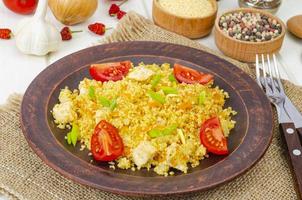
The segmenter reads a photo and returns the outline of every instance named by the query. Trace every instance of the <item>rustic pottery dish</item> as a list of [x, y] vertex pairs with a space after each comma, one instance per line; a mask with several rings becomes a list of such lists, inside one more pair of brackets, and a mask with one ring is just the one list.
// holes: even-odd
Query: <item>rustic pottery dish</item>
[[[249, 8], [241, 8], [239, 9], [231, 10], [224, 13], [216, 19], [214, 31], [215, 37], [215, 42], [218, 48], [226, 55], [237, 60], [245, 62], [255, 62], [255, 54], [271, 54], [275, 53], [279, 51], [282, 45], [284, 39], [285, 33], [286, 28], [284, 24], [280, 19], [273, 15], [265, 11]], [[282, 30], [281, 34], [277, 37], [269, 41], [257, 42], [252, 42], [235, 39], [229, 36], [220, 29], [219, 25], [219, 21], [220, 17], [226, 14], [231, 13], [236, 13], [241, 11], [244, 13], [249, 12], [262, 14], [276, 20], [282, 26]]]
[[218, 6], [216, 0], [210, 0], [211, 3], [213, 7], [213, 11], [210, 15], [203, 17], [197, 17], [193, 18], [185, 17], [178, 16], [168, 12], [160, 5], [159, 0], [153, 0], [153, 19], [155, 23], [159, 26], [168, 30], [176, 33], [193, 39], [198, 38], [204, 37], [210, 33], [214, 25], [217, 13]]
[[[232, 64], [216, 56], [206, 52], [183, 46], [157, 42], [125, 42], [108, 44], [89, 48], [70, 55], [52, 64], [37, 76], [26, 91], [22, 104], [21, 115], [22, 129], [27, 141], [36, 154], [49, 166], [64, 176], [76, 182], [103, 190], [121, 194], [146, 196], [151, 195], [179, 194], [206, 190], [227, 182], [242, 174], [252, 167], [262, 156], [268, 147], [272, 136], [272, 116], [271, 107], [266, 97], [255, 81], [244, 72]], [[183, 174], [176, 171], [174, 176], [162, 177], [151, 171], [143, 170], [137, 171], [112, 169], [105, 163], [91, 163], [87, 151], [80, 151], [79, 145], [75, 148], [67, 144], [64, 138], [66, 130], [58, 129], [54, 123], [50, 110], [56, 104], [60, 89], [67, 85], [71, 88], [75, 88], [80, 80], [89, 76], [88, 67], [93, 63], [117, 61], [130, 60], [135, 64], [139, 62], [152, 63], [179, 63], [204, 72], [213, 74], [215, 78], [215, 84], [229, 93], [230, 97], [226, 105], [234, 108], [239, 113], [233, 118], [238, 123], [229, 138], [228, 143], [230, 154], [226, 156], [218, 156], [212, 155], [195, 168], [190, 168], [187, 174]]]

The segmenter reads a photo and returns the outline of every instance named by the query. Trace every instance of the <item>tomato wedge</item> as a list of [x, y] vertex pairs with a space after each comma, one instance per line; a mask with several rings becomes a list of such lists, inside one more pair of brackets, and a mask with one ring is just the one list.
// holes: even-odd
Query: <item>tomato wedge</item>
[[116, 159], [120, 156], [121, 156], [124, 150], [124, 145], [122, 139], [118, 133], [118, 129], [111, 124], [104, 120], [101, 120], [96, 126], [93, 134], [91, 140], [91, 148], [92, 154], [95, 160], [98, 161], [112, 161]]
[[89, 71], [92, 78], [98, 81], [104, 82], [109, 81], [115, 81], [122, 80], [124, 76], [128, 74], [129, 70], [131, 67], [131, 62], [129, 61], [125, 61], [121, 62], [110, 63], [96, 64], [92, 64], [90, 67]]
[[200, 131], [200, 139], [202, 144], [207, 148], [208, 152], [219, 155], [226, 155], [228, 154], [227, 141], [226, 137], [225, 137], [221, 127], [221, 125], [218, 117], [214, 117], [207, 120], [203, 123], [201, 128]]
[[213, 80], [213, 75], [209, 74], [205, 74], [184, 66], [176, 63], [175, 65], [174, 63], [174, 75], [179, 82], [182, 82], [190, 84], [198, 83], [202, 84], [206, 84]]

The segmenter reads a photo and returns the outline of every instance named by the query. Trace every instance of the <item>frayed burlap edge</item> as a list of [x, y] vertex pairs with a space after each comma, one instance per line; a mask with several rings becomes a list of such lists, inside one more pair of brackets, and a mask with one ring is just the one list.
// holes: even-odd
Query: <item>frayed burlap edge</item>
[[13, 93], [15, 94], [12, 94], [8, 97], [7, 102], [6, 104], [2, 105], [0, 105], [0, 112], [20, 112], [20, 102], [23, 96], [23, 95], [17, 93]]

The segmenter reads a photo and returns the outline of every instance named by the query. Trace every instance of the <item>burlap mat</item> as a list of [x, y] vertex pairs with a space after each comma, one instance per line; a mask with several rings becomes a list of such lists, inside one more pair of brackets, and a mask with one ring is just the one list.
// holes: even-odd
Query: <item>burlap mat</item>
[[[33, 200], [38, 199], [87, 199], [91, 200], [102, 199], [131, 199], [131, 198], [104, 192], [86, 187], [80, 185], [64, 178], [44, 164], [32, 151], [28, 146], [24, 138], [20, 128], [19, 115], [19, 108], [22, 95], [12, 95], [9, 99], [7, 105], [0, 107], [0, 193], [6, 194], [11, 199]], [[274, 136], [271, 144], [267, 152], [260, 162], [244, 175], [227, 184], [206, 192], [176, 197], [166, 197], [169, 199], [208, 199], [223, 200], [230, 199], [234, 200], [257, 199], [273, 200], [286, 199], [286, 200], [297, 199], [294, 189], [294, 183], [289, 170], [285, 148], [281, 140], [277, 127], [277, 123], [275, 120]], [[163, 30], [155, 26], [149, 21], [134, 13], [129, 13], [120, 23], [114, 33], [107, 37], [104, 42], [110, 42], [136, 40], [146, 40], [161, 41], [175, 43], [209, 51], [210, 50], [193, 41]], [[287, 93], [301, 111], [302, 109], [302, 89], [287, 82], [285, 82]], [[228, 59], [240, 68], [253, 76], [253, 72], [249, 69], [247, 65]]]

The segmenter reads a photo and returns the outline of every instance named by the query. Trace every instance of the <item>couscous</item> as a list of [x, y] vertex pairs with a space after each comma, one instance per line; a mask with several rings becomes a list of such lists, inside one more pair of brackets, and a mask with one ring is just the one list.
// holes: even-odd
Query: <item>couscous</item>
[[151, 169], [160, 175], [172, 175], [174, 169], [187, 173], [189, 166], [195, 167], [210, 153], [225, 155], [227, 151], [227, 137], [236, 124], [231, 118], [236, 112], [229, 107], [224, 107], [225, 101], [229, 98], [228, 93], [214, 85], [214, 77], [208, 74], [204, 74], [177, 64], [172, 68], [167, 64], [146, 64], [142, 63], [135, 67], [129, 62], [99, 64], [91, 66], [90, 71], [92, 79], [86, 78], [80, 82], [77, 89], [72, 90], [67, 87], [61, 90], [59, 97], [59, 103], [53, 107], [52, 112], [55, 122], [60, 129], [72, 129], [66, 136], [66, 141], [70, 144], [81, 143], [83, 148], [89, 149], [95, 160], [102, 162], [110, 162], [112, 168], [117, 168], [137, 170], [143, 168]]

